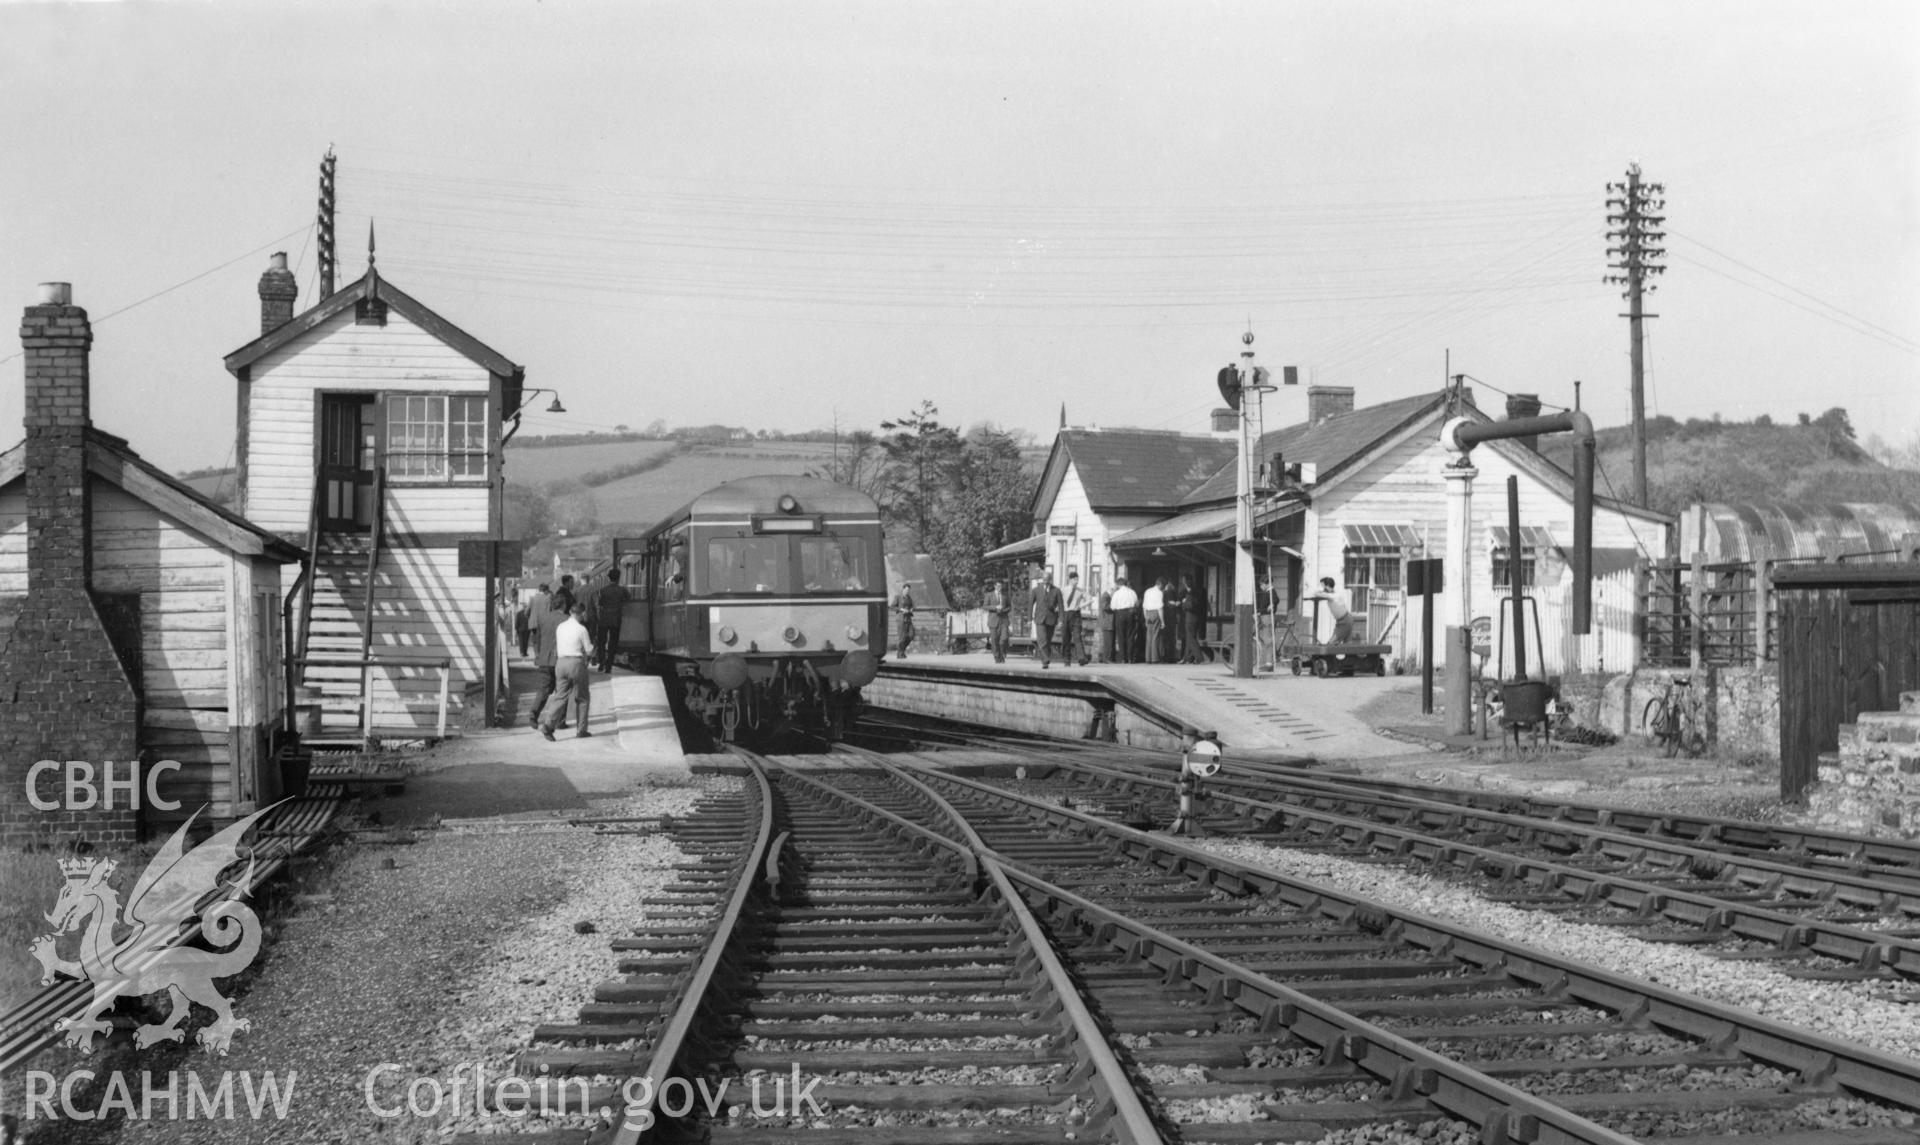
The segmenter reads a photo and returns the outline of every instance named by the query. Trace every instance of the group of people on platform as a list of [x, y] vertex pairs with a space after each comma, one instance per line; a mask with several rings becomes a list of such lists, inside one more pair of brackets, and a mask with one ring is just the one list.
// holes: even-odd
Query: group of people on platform
[[623, 608], [629, 598], [616, 566], [608, 570], [604, 584], [576, 589], [573, 575], [563, 575], [558, 590], [543, 582], [516, 610], [513, 624], [521, 656], [531, 655], [542, 678], [528, 723], [552, 741], [554, 730], [567, 727], [567, 715], [571, 707], [576, 738], [589, 737], [588, 722], [590, 710], [589, 666], [607, 674], [612, 672]]
[[[1207, 594], [1188, 576], [1152, 580], [1143, 593], [1134, 590], [1125, 576], [1117, 578], [1112, 588], [1090, 593], [1080, 585], [1078, 570], [1068, 570], [1064, 589], [1042, 575], [1031, 584], [1030, 606], [1036, 652], [1044, 668], [1050, 667], [1056, 648], [1066, 664], [1111, 663], [1201, 663], [1207, 658], [1202, 633], [1208, 610]], [[1003, 581], [993, 581], [985, 597], [990, 650], [996, 662], [1005, 662], [1010, 637], [1012, 600]]]

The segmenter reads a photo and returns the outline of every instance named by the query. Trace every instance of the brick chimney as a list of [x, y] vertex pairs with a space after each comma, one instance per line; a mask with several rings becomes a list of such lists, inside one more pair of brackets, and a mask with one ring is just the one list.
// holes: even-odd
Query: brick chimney
[[[1542, 406], [1538, 394], [1509, 394], [1506, 399], [1506, 416], [1508, 420], [1536, 417], [1540, 415]], [[1538, 434], [1515, 439], [1527, 448], [1537, 453], [1539, 451]]]
[[1333, 386], [1315, 385], [1308, 387], [1308, 420], [1310, 424], [1317, 424], [1332, 417], [1354, 410], [1354, 388], [1349, 386]]
[[286, 252], [275, 252], [270, 258], [270, 267], [261, 277], [258, 288], [261, 304], [261, 334], [268, 333], [289, 321], [294, 313], [298, 291], [296, 278], [288, 268]]
[[[0, 631], [0, 844], [102, 842], [132, 839], [138, 820], [123, 791], [112, 810], [41, 810], [28, 802], [25, 775], [40, 759], [86, 760], [99, 770], [110, 759], [124, 772], [138, 752], [138, 698], [91, 595], [90, 501], [85, 446], [89, 417], [91, 328], [85, 310], [73, 305], [68, 283], [42, 284], [39, 304], [26, 308], [20, 329], [25, 359], [25, 469], [27, 528], [27, 592], [10, 630]], [[36, 789], [42, 799], [63, 799], [64, 789], [57, 775], [41, 777]]]
[[1238, 433], [1239, 414], [1235, 410], [1228, 408], [1217, 408], [1211, 411], [1211, 433], [1216, 436], [1223, 436], [1232, 437]]

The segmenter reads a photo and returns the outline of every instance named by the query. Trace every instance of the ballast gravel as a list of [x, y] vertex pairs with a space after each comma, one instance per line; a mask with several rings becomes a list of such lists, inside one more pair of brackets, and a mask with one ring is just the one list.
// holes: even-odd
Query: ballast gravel
[[[459, 1132], [516, 1133], [595, 1124], [594, 1116], [546, 1120], [477, 1111], [474, 1074], [483, 1069], [490, 1085], [507, 1076], [514, 1054], [529, 1047], [535, 1023], [574, 1023], [595, 982], [618, 976], [610, 942], [648, 921], [647, 906], [685, 858], [665, 834], [598, 834], [584, 828], [547, 832], [423, 831], [409, 847], [350, 845], [336, 852], [325, 895], [275, 926], [277, 936], [256, 961], [257, 976], [235, 1000], [237, 1015], [252, 1022], [222, 1059], [196, 1047], [169, 1059], [152, 1050], [141, 1066], [196, 1075], [209, 1090], [230, 1070], [237, 1090], [244, 1075], [295, 1079], [284, 1119], [131, 1119], [112, 1132], [98, 1124], [38, 1128], [32, 1140], [56, 1143], [134, 1141], [164, 1145], [250, 1145], [265, 1140], [293, 1145], [434, 1145]], [[737, 787], [737, 780], [716, 778], [596, 803], [591, 814], [610, 817], [685, 816], [704, 793]], [[594, 934], [576, 932], [582, 920], [592, 922]]]
[[1685, 948], [1636, 940], [1610, 928], [1568, 923], [1544, 913], [1528, 912], [1488, 900], [1434, 877], [1240, 840], [1208, 839], [1197, 844], [1213, 853], [1304, 881], [1434, 917], [1489, 935], [1581, 961], [1686, 994], [1749, 1010], [1762, 1017], [1920, 1062], [1920, 1008], [1893, 1000], [1912, 991], [1910, 984], [1883, 981], [1825, 982], [1796, 979], [1760, 963], [1722, 960]]

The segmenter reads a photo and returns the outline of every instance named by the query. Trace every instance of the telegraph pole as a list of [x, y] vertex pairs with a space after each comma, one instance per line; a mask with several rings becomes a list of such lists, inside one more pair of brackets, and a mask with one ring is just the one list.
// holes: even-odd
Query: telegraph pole
[[1612, 229], [1608, 232], [1610, 267], [1619, 273], [1606, 276], [1606, 282], [1625, 286], [1623, 294], [1629, 303], [1631, 372], [1632, 456], [1633, 470], [1631, 500], [1638, 506], [1647, 507], [1649, 500], [1646, 466], [1643, 319], [1658, 316], [1644, 313], [1643, 296], [1656, 288], [1645, 280], [1665, 270], [1657, 261], [1666, 253], [1659, 245], [1665, 234], [1658, 229], [1665, 217], [1656, 213], [1664, 208], [1664, 184], [1642, 182], [1639, 164], [1629, 165], [1626, 183], [1608, 183], [1608, 222]]
[[335, 158], [331, 145], [320, 164], [319, 204], [317, 212], [319, 285], [317, 301], [323, 301], [334, 292], [335, 284], [336, 253], [334, 228], [335, 224]]

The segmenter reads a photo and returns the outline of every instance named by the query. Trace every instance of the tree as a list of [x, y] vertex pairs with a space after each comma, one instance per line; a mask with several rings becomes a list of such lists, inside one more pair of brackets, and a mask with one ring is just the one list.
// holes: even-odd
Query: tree
[[834, 455], [828, 464], [808, 471], [806, 475], [834, 481], [858, 489], [881, 502], [884, 510], [887, 478], [884, 455], [877, 437], [868, 430], [855, 430], [836, 442]]
[[968, 431], [958, 458], [948, 471], [950, 479], [926, 543], [950, 600], [958, 607], [972, 607], [982, 598], [987, 571], [981, 559], [984, 553], [1026, 537], [1031, 531], [1030, 505], [1035, 477], [1023, 459], [1021, 437], [984, 423]]
[[930, 525], [941, 490], [948, 485], [953, 469], [964, 451], [959, 433], [937, 421], [938, 410], [932, 402], [923, 400], [913, 413], [897, 420], [881, 422], [881, 428], [892, 432], [880, 440], [888, 465], [889, 502], [899, 521], [913, 523], [912, 551], [926, 551]]

